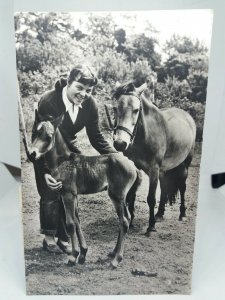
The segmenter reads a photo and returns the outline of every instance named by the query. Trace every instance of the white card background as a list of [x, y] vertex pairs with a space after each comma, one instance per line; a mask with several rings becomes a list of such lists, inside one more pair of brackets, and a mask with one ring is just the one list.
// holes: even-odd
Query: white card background
[[[0, 186], [0, 232], [1, 236], [0, 251], [0, 286], [2, 299], [25, 299], [25, 286], [22, 229], [19, 193], [19, 183], [12, 176], [3, 162], [20, 168], [18, 117], [17, 110], [18, 92], [17, 87], [13, 16], [15, 11], [82, 11], [121, 10], [184, 9], [214, 9], [214, 19], [209, 67], [209, 75], [203, 149], [202, 157], [196, 231], [196, 236], [193, 271], [193, 293], [188, 299], [224, 299], [225, 295], [225, 208], [225, 188], [213, 191], [210, 185], [210, 177], [212, 173], [225, 172], [225, 37], [225, 2], [220, 0], [210, 0], [206, 1], [200, 0], [173, 0], [169, 1], [159, 0], [141, 0], [137, 1], [131, 0], [121, 1], [91, 0], [74, 1], [70, 0], [58, 2], [54, 0], [40, 0], [36, 1], [22, 0], [0, 0], [0, 102], [1, 106], [0, 113], [0, 138], [1, 142], [0, 153], [0, 173], [1, 177]], [[169, 299], [170, 295], [164, 296], [151, 296], [151, 299]], [[136, 299], [136, 296], [122, 296], [123, 299]], [[42, 299], [48, 296], [35, 296], [35, 299]], [[69, 296], [62, 296], [61, 299], [67, 299]], [[176, 299], [183, 299], [183, 296], [177, 296]], [[144, 299], [150, 296], [143, 296]]]

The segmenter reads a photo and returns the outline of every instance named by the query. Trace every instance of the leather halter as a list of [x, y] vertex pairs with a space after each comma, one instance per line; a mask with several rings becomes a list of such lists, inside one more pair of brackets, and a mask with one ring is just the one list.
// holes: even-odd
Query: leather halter
[[139, 113], [136, 123], [134, 127], [133, 132], [132, 132], [127, 128], [123, 126], [119, 125], [116, 125], [114, 128], [114, 136], [115, 134], [117, 129], [124, 131], [129, 135], [130, 135], [130, 144], [129, 144], [130, 146], [133, 142], [137, 132], [137, 128], [139, 120], [141, 109], [142, 111], [142, 103], [140, 99], [141, 98], [136, 95], [137, 94], [132, 93], [128, 93], [124, 95], [130, 95], [136, 97], [140, 102], [140, 106]]

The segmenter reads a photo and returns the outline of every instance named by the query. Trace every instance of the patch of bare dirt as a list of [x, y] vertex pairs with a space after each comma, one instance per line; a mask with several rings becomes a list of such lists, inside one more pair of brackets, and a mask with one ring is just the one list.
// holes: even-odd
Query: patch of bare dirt
[[189, 171], [186, 196], [187, 218], [183, 221], [179, 222], [179, 200], [171, 207], [167, 205], [164, 220], [156, 224], [157, 231], [149, 237], [144, 236], [148, 223], [148, 207], [146, 200], [148, 185], [148, 179], [145, 175], [137, 196], [134, 229], [130, 231], [126, 239], [124, 259], [117, 269], [112, 270], [110, 266], [110, 260], [107, 255], [114, 247], [116, 242], [118, 229], [118, 220], [113, 206], [106, 192], [91, 195], [79, 196], [79, 203], [81, 223], [89, 248], [86, 261], [85, 265], [67, 266], [67, 255], [52, 255], [42, 250], [42, 243], [43, 237], [39, 232], [39, 198], [36, 188], [32, 163], [25, 162], [25, 157], [23, 153], [22, 158], [23, 205], [24, 240], [26, 266], [27, 293], [32, 295], [77, 294], [81, 295], [124, 294], [185, 294], [190, 293], [190, 286], [194, 240], [195, 222], [197, 203], [197, 199], [200, 155], [196, 155]]

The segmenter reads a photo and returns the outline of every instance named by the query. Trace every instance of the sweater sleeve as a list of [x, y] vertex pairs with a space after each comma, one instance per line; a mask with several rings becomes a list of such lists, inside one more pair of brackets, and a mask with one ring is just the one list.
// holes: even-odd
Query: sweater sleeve
[[99, 125], [99, 118], [98, 109], [96, 104], [94, 100], [92, 100], [90, 110], [90, 114], [88, 122], [86, 126], [86, 129], [89, 140], [91, 144], [100, 154], [117, 153], [117, 151], [111, 146], [109, 144], [105, 139], [102, 134]]

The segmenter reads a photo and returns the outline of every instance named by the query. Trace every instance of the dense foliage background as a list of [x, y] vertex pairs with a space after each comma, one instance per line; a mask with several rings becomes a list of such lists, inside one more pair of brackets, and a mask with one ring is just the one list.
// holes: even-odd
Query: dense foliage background
[[143, 83], [147, 77], [153, 74], [158, 79], [155, 88], [155, 101], [159, 107], [165, 107], [176, 106], [189, 112], [195, 120], [197, 125], [197, 140], [201, 141], [202, 137], [207, 84], [208, 62], [208, 49], [197, 40], [193, 40], [185, 36], [179, 36], [174, 34], [161, 51], [156, 51], [158, 46], [157, 31], [150, 24], [146, 24], [146, 30], [140, 34], [127, 34], [126, 29], [118, 26], [111, 14], [90, 14], [86, 22], [87, 32], [82, 32], [80, 26], [74, 27], [71, 14], [61, 13], [17, 13], [15, 17], [17, 64], [18, 76], [22, 103], [26, 117], [28, 130], [32, 127], [34, 104], [40, 99], [40, 95], [45, 91], [53, 88], [55, 82], [59, 76], [68, 74], [71, 67], [78, 63], [84, 63], [92, 66], [99, 80], [94, 92], [99, 105], [103, 129], [107, 126], [103, 106], [105, 102], [110, 103], [112, 93], [115, 88], [116, 82], [122, 83], [129, 80], [134, 80], [137, 86]]

